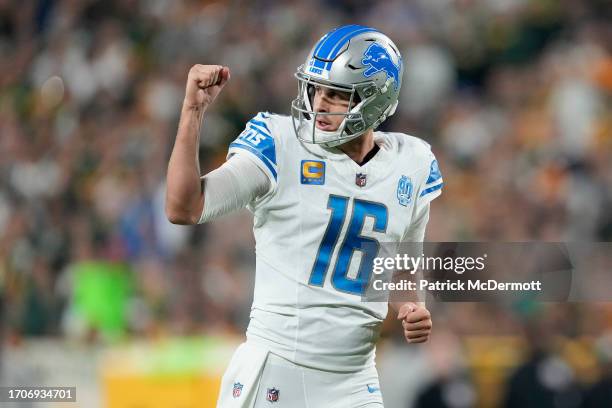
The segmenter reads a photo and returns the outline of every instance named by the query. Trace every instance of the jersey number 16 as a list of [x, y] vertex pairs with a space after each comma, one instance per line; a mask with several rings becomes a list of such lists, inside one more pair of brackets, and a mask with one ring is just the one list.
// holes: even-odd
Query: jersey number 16
[[[385, 234], [388, 222], [388, 209], [382, 204], [364, 200], [354, 199], [348, 226], [337, 255], [331, 279], [332, 286], [340, 291], [358, 295], [363, 295], [367, 287], [370, 277], [374, 258], [376, 257], [379, 249], [379, 242], [375, 239], [361, 235], [366, 216], [374, 219], [372, 231]], [[323, 286], [333, 253], [338, 243], [343, 225], [344, 225], [349, 204], [349, 197], [329, 195], [327, 208], [331, 210], [330, 220], [322, 240], [310, 275], [309, 284], [316, 286]], [[362, 257], [356, 278], [348, 277], [349, 267], [354, 251], [362, 251]]]

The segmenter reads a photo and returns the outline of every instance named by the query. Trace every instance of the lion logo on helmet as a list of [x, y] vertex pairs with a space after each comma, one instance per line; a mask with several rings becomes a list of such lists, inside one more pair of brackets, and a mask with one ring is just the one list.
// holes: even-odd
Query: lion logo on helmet
[[401, 61], [396, 65], [393, 61], [387, 49], [374, 41], [367, 49], [362, 60], [362, 64], [367, 67], [363, 74], [365, 77], [369, 77], [379, 72], [384, 71], [389, 79], [390, 76], [394, 81], [394, 87], [397, 91], [399, 84], [399, 74]]

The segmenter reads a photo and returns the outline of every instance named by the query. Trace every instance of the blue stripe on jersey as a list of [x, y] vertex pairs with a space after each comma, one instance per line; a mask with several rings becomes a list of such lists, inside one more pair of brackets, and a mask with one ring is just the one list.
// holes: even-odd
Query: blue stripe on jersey
[[276, 165], [275, 143], [274, 139], [271, 135], [252, 124], [248, 123], [247, 127], [239, 136], [236, 140], [236, 142], [243, 143], [256, 149], [274, 165]]
[[242, 148], [249, 151], [259, 158], [274, 176], [275, 180], [277, 176], [276, 165], [276, 160], [275, 141], [270, 131], [270, 128], [266, 122], [267, 115], [260, 112], [255, 117], [248, 121], [245, 129], [229, 147]]
[[421, 192], [420, 197], [422, 197], [430, 193], [438, 190], [441, 189], [444, 183], [440, 183], [432, 187], [430, 187], [426, 189]]
[[265, 122], [254, 119], [252, 119], [248, 122], [254, 124], [261, 127], [267, 131], [268, 133], [272, 133]]
[[275, 180], [277, 180], [277, 173], [275, 167], [261, 151], [245, 144], [237, 142], [232, 142], [229, 147], [232, 148], [237, 148], [244, 149], [252, 153], [259, 158], [262, 163], [268, 168]]
[[426, 182], [426, 184], [430, 184], [435, 182], [442, 178], [442, 177], [438, 164], [437, 160], [433, 160], [430, 166], [430, 171], [429, 176]]
[[[249, 121], [245, 130], [245, 131], [250, 130], [257, 132], [258, 136], [255, 138], [245, 135], [244, 139], [248, 140], [251, 143], [248, 143], [256, 146], [254, 147], [258, 147], [259, 143], [263, 140], [263, 147], [265, 150], [267, 144], [265, 141], [268, 139], [272, 139], [272, 143], [274, 143], [272, 137], [269, 133], [262, 129], [257, 125], [254, 124]], [[271, 155], [274, 156], [269, 158], [275, 162], [275, 153]]]

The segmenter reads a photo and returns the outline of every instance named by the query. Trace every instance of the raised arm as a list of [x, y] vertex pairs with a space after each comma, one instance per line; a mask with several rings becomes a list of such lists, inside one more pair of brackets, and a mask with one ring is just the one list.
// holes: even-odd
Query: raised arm
[[230, 78], [229, 68], [216, 65], [194, 65], [189, 72], [187, 80], [185, 98], [183, 104], [176, 138], [169, 162], [167, 176], [167, 185], [165, 209], [168, 220], [174, 224], [191, 225], [198, 223], [204, 207], [204, 184], [201, 178], [198, 153], [200, 131], [204, 114], [207, 109], [217, 96]]

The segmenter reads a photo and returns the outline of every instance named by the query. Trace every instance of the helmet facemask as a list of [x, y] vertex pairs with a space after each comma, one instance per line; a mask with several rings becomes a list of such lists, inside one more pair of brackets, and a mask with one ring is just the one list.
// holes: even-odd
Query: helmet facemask
[[[298, 94], [292, 103], [292, 116], [295, 133], [300, 140], [306, 143], [318, 144], [328, 147], [338, 146], [365, 133], [368, 129], [362, 115], [361, 108], [369, 102], [368, 98], [363, 98], [363, 90], [373, 85], [366, 83], [348, 86], [340, 85], [313, 78], [304, 74], [300, 68], [295, 75], [298, 80]], [[349, 103], [346, 112], [315, 112], [313, 108], [313, 94], [309, 90], [314, 90], [315, 85], [336, 91], [350, 94]], [[344, 116], [343, 120], [335, 131], [327, 131], [321, 130], [316, 127], [317, 116]], [[370, 98], [376, 96], [372, 94]]]

